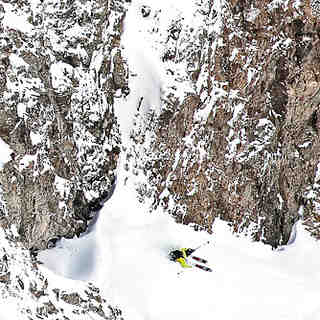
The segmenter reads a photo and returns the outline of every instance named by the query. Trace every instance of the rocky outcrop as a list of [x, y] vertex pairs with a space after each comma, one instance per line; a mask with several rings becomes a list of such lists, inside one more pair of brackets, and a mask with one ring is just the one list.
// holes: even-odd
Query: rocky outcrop
[[[92, 209], [99, 209], [99, 202], [108, 195], [115, 180], [115, 170], [120, 147], [120, 136], [113, 110], [114, 99], [120, 99], [129, 93], [127, 79], [128, 75], [126, 63], [122, 56], [120, 45], [120, 37], [126, 10], [123, 3], [118, 1], [36, 1], [32, 6], [27, 2], [18, 0], [0, 4], [1, 13], [0, 20], [1, 39], [0, 58], [0, 137], [13, 149], [12, 158], [0, 172], [0, 183], [8, 214], [1, 219], [2, 227], [16, 226], [22, 241], [28, 248], [43, 249], [62, 236], [70, 238], [86, 230], [87, 222], [92, 216]], [[12, 15], [21, 24], [12, 24]], [[5, 17], [10, 13], [11, 20]]]
[[[319, 20], [315, 2], [308, 3], [280, 1], [220, 0], [199, 4], [195, 21], [201, 21], [197, 26], [189, 25], [181, 19], [173, 22], [162, 35], [163, 63], [168, 75], [172, 77], [174, 86], [163, 88], [163, 109], [160, 116], [148, 116], [139, 124], [150, 129], [150, 134], [136, 129], [135, 141], [152, 141], [142, 144], [142, 151], [135, 161], [147, 177], [147, 182], [138, 188], [142, 200], [148, 197], [153, 200], [153, 208], [161, 205], [180, 222], [211, 231], [214, 218], [220, 217], [228, 221], [235, 232], [245, 232], [254, 239], [263, 241], [275, 247], [288, 242], [293, 226], [298, 219], [303, 218], [311, 233], [319, 238], [319, 158], [320, 154], [319, 121], [320, 88], [319, 81], [320, 64], [319, 59]], [[141, 132], [150, 138], [141, 137]]]
[[17, 242], [19, 235], [15, 235], [10, 232], [5, 232], [1, 228], [0, 233], [1, 246], [0, 251], [0, 287], [1, 301], [10, 303], [14, 300], [14, 308], [19, 315], [19, 319], [50, 319], [54, 320], [79, 319], [79, 320], [88, 319], [123, 320], [122, 311], [117, 307], [111, 306], [101, 294], [99, 289], [91, 283], [86, 284], [71, 280], [59, 278], [40, 266], [35, 259], [30, 256], [29, 250], [24, 249]]

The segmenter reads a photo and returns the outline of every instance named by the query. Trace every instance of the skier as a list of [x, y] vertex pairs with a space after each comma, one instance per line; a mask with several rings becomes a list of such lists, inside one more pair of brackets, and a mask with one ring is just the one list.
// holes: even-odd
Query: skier
[[[184, 248], [173, 250], [169, 253], [169, 257], [171, 261], [179, 262], [182, 267], [185, 268], [189, 268], [196, 267], [205, 271], [212, 272], [212, 269], [207, 266], [208, 261], [207, 260], [193, 255], [194, 252], [201, 247], [209, 243], [209, 241], [207, 241], [207, 242], [201, 245], [194, 249], [190, 248]], [[192, 263], [192, 265], [189, 264], [187, 258], [191, 255], [191, 259], [196, 261], [196, 263]]]
[[191, 255], [192, 254], [194, 250], [190, 248], [182, 248], [179, 250], [174, 250], [169, 253], [170, 260], [173, 261], [179, 262], [182, 267], [185, 268], [192, 268], [192, 266], [188, 264], [187, 259], [187, 257]]

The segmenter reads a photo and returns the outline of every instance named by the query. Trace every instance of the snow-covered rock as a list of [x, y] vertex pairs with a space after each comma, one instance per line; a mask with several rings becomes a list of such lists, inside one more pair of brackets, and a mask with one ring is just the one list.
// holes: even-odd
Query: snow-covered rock
[[316, 16], [310, 16], [310, 8], [297, 1], [292, 5], [288, 5], [288, 1], [221, 1], [194, 1], [189, 4], [189, 14], [177, 6], [168, 13], [160, 10], [151, 11], [147, 18], [148, 26], [141, 31], [148, 35], [150, 43], [160, 54], [159, 68], [164, 75], [161, 90], [161, 114], [138, 115], [137, 127], [133, 135], [135, 143], [141, 143], [140, 153], [135, 146], [133, 170], [148, 178], [138, 188], [142, 199], [151, 198], [152, 209], [161, 205], [180, 222], [211, 231], [214, 218], [219, 217], [228, 221], [235, 232], [245, 232], [254, 239], [263, 241], [275, 247], [288, 242], [294, 224], [300, 217], [298, 212], [300, 207], [304, 207], [304, 218], [312, 234], [319, 236], [319, 188], [316, 182], [316, 169], [319, 163], [319, 82], [318, 35], [312, 23], [319, 24]]
[[1, 298], [0, 307], [1, 305], [0, 314], [1, 319], [22, 319], [20, 320], [41, 319], [64, 320], [69, 319], [78, 320], [93, 319], [119, 320], [123, 319], [121, 310], [117, 307], [111, 306], [101, 294], [99, 289], [92, 284], [59, 277], [50, 271], [41, 267], [38, 263], [35, 257], [31, 257], [29, 250], [24, 249], [21, 245], [16, 243], [15, 235], [18, 236], [18, 232], [6, 231], [0, 228], [0, 239], [1, 243], [0, 254], [0, 292]]
[[[63, 281], [69, 268], [76, 280], [89, 280], [83, 275], [86, 268], [100, 273], [89, 276], [112, 293], [120, 289], [119, 295], [126, 296], [147, 319], [156, 313], [154, 309], [143, 312], [144, 300], [135, 296], [142, 286], [142, 297], [154, 307], [159, 293], [150, 294], [142, 284], [118, 284], [126, 267], [134, 267], [129, 273], [141, 280], [142, 273], [133, 258], [132, 247], [123, 245], [123, 240], [138, 239], [142, 232], [150, 243], [131, 242], [141, 246], [137, 252], [161, 249], [157, 254], [148, 255], [144, 260], [151, 270], [153, 259], [159, 263], [159, 271], [164, 270], [176, 280], [165, 254], [161, 237], [169, 234], [166, 222], [151, 219], [144, 225], [143, 213], [134, 214], [138, 207], [135, 197], [153, 212], [167, 211], [179, 222], [212, 233], [221, 217], [233, 231], [282, 249], [296, 238], [297, 220], [302, 220], [310, 234], [320, 239], [319, 208], [320, 152], [319, 21], [317, 1], [257, 0], [194, 0], [181, 3], [172, 0], [152, 1], [13, 0], [0, 3], [0, 148], [0, 181], [1, 227], [7, 231], [0, 233], [2, 255], [0, 280], [2, 295], [8, 302], [19, 301], [18, 308], [25, 318], [85, 319], [89, 313], [96, 312], [98, 317], [114, 319], [121, 317], [120, 310], [110, 307], [110, 312], [102, 311], [105, 305], [96, 287], [76, 281]], [[71, 259], [70, 265], [61, 259], [48, 259], [61, 274], [53, 275], [41, 267], [26, 249], [36, 255], [37, 249], [52, 248], [61, 237], [70, 238], [88, 231], [90, 236], [71, 241], [70, 247], [83, 243], [79, 266]], [[132, 208], [126, 191], [109, 203], [112, 213], [105, 209], [92, 231], [88, 224], [105, 199], [112, 195], [115, 188], [129, 186]], [[311, 310], [300, 314], [306, 316], [320, 313], [313, 307], [314, 287], [309, 281], [307, 286], [312, 299], [305, 304]], [[238, 296], [244, 285], [236, 271], [231, 278], [239, 284]], [[289, 288], [291, 278], [280, 273], [281, 283]], [[65, 238], [55, 250], [63, 259]], [[205, 319], [210, 317], [211, 296], [206, 302]], [[161, 288], [162, 277], [153, 282], [153, 275], [147, 275], [150, 282]], [[316, 242], [307, 238], [312, 247], [303, 258], [310, 258]], [[228, 244], [220, 245], [220, 259], [225, 258], [224, 251]], [[274, 276], [270, 292], [277, 288], [278, 276]], [[159, 314], [165, 317], [172, 316], [169, 307]], [[300, 278], [305, 277], [298, 264], [294, 265]], [[281, 295], [267, 304], [268, 308], [280, 300]], [[314, 263], [312, 274], [316, 279], [318, 264]], [[237, 261], [237, 257], [227, 263], [229, 270]], [[193, 318], [197, 316], [197, 306], [191, 308]], [[105, 242], [112, 254], [105, 256]], [[259, 288], [256, 283], [252, 286], [254, 294]], [[74, 276], [78, 266], [82, 276]], [[225, 309], [214, 314], [225, 316]], [[257, 243], [259, 250], [269, 250]], [[249, 269], [242, 264], [243, 273]], [[289, 313], [279, 306], [278, 311]]]
[[8, 211], [7, 224], [16, 226], [22, 241], [28, 248], [43, 249], [60, 237], [72, 237], [86, 230], [88, 220], [92, 218], [92, 209], [99, 209], [99, 202], [108, 195], [115, 180], [115, 170], [120, 147], [120, 135], [113, 110], [114, 99], [122, 99], [128, 92], [126, 61], [121, 56], [120, 37], [126, 9], [123, 3], [118, 1], [99, 2], [93, 1], [62, 1], [13, 1], [3, 4], [4, 15], [1, 24], [1, 49], [0, 70], [1, 79], [0, 112], [0, 137], [13, 149], [12, 158], [7, 160], [0, 173], [0, 182]]

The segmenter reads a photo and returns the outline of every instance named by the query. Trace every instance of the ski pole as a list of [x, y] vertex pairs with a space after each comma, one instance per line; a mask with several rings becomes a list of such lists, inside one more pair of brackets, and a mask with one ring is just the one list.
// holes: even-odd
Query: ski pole
[[203, 243], [194, 249], [193, 248], [193, 252], [204, 246], [209, 244], [211, 242], [209, 241], [205, 241], [207, 242]]

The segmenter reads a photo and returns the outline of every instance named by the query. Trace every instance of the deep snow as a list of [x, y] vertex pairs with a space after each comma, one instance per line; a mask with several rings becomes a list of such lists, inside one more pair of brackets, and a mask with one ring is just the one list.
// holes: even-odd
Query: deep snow
[[[320, 318], [320, 306], [318, 300], [320, 273], [319, 247], [316, 241], [309, 236], [299, 223], [297, 227], [297, 236], [295, 242], [279, 251], [272, 251], [270, 247], [255, 243], [244, 237], [238, 238], [232, 235], [226, 223], [218, 220], [214, 226], [214, 234], [210, 236], [203, 232], [195, 232], [190, 228], [174, 223], [171, 218], [160, 212], [148, 213], [135, 198], [133, 186], [123, 186], [119, 180], [115, 193], [102, 210], [96, 226], [90, 234], [75, 240], [63, 240], [57, 248], [41, 254], [40, 259], [44, 261], [46, 266], [65, 277], [94, 281], [104, 288], [104, 294], [123, 308], [126, 319], [214, 319], [227, 320], [231, 319], [264, 320], [274, 319], [289, 320], [315, 320]], [[179, 265], [169, 261], [166, 255], [171, 248], [178, 248], [183, 246], [194, 247], [208, 240], [212, 241], [209, 245], [200, 249], [196, 254], [208, 259], [213, 269], [212, 274], [196, 269], [182, 269]]]
[[[110, 303], [118, 304], [124, 312], [124, 318], [128, 320], [214, 319], [225, 320], [243, 319], [248, 320], [320, 320], [320, 306], [318, 295], [320, 284], [320, 252], [318, 243], [308, 235], [301, 224], [297, 224], [297, 233], [294, 243], [277, 251], [272, 251], [270, 247], [259, 243], [255, 243], [244, 237], [234, 237], [225, 222], [217, 220], [213, 228], [214, 232], [212, 236], [204, 232], [194, 232], [191, 228], [177, 224], [161, 211], [149, 213], [146, 205], [137, 202], [135, 190], [135, 177], [131, 175], [126, 182], [127, 173], [123, 166], [125, 152], [121, 155], [116, 189], [110, 200], [107, 201], [91, 231], [78, 239], [60, 241], [56, 248], [42, 252], [38, 258], [44, 262], [43, 271], [50, 275], [46, 268], [52, 270], [60, 276], [61, 284], [68, 278], [76, 280], [93, 281], [103, 289], [103, 293]], [[131, 72], [137, 75], [130, 78], [131, 93], [124, 104], [119, 100], [115, 107], [125, 144], [129, 144], [129, 136], [138, 103], [143, 96], [143, 111], [151, 109], [160, 110], [160, 91], [164, 78], [160, 67], [159, 55], [149, 33], [144, 32], [149, 19], [143, 21], [140, 12], [142, 1], [135, 1], [128, 12], [122, 44], [126, 50]], [[166, 255], [171, 248], [194, 247], [208, 240], [212, 241], [209, 245], [198, 250], [197, 255], [207, 258], [214, 272], [209, 273], [196, 269], [182, 269], [179, 265], [169, 261]], [[187, 2], [182, 6], [176, 1], [148, 1], [153, 10], [161, 9], [171, 14], [182, 8], [189, 18], [193, 1]], [[59, 278], [53, 277], [57, 284]]]

